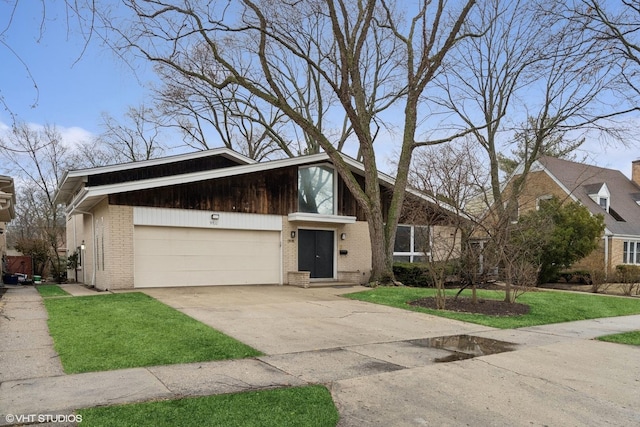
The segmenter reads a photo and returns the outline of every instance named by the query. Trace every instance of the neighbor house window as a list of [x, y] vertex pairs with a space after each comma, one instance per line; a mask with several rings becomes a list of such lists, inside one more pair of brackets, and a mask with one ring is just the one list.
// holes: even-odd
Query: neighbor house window
[[599, 199], [599, 203], [600, 207], [606, 211], [608, 210], [608, 198], [604, 197], [600, 197]]
[[394, 261], [401, 262], [427, 262], [430, 250], [429, 226], [398, 225], [396, 232], [394, 248]]
[[624, 241], [623, 244], [623, 264], [640, 264], [640, 241]]
[[331, 215], [335, 215], [335, 174], [333, 168], [323, 165], [299, 168], [298, 173], [298, 208], [299, 212]]
[[537, 198], [536, 203], [536, 210], [538, 210], [543, 207], [546, 203], [549, 203], [552, 199], [553, 201], [553, 196], [551, 195], [545, 195]]

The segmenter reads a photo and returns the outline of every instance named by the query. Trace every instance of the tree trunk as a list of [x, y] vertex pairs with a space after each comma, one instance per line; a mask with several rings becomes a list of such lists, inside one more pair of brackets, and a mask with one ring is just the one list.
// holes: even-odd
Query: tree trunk
[[388, 254], [390, 245], [393, 252], [393, 244], [388, 242], [385, 235], [385, 228], [381, 210], [378, 209], [369, 211], [368, 220], [367, 218], [371, 244], [371, 259], [372, 265], [371, 276], [369, 280], [372, 286], [383, 285], [394, 285], [393, 260]]

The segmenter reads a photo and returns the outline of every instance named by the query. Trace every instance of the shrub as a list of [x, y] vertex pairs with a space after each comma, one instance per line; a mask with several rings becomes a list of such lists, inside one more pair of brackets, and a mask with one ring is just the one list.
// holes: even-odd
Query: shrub
[[616, 276], [619, 281], [624, 283], [632, 281], [633, 282], [640, 282], [640, 266], [634, 265], [616, 265]]
[[629, 296], [635, 293], [637, 294], [640, 293], [640, 266], [632, 265], [616, 265], [616, 276], [617, 280], [622, 284], [622, 288], [623, 294]]
[[417, 287], [434, 287], [435, 283], [434, 276], [442, 274], [442, 276], [445, 280], [452, 276], [457, 276], [459, 272], [459, 262], [455, 261], [450, 261], [445, 263], [416, 263], [396, 262], [393, 266], [393, 270], [395, 278], [406, 286]]
[[564, 270], [560, 271], [554, 279], [555, 281], [559, 281], [559, 279], [563, 279], [567, 283], [576, 281], [582, 284], [591, 284], [591, 272], [586, 270]]
[[417, 287], [433, 287], [434, 285], [433, 280], [426, 265], [422, 263], [403, 263], [398, 262], [393, 264], [393, 270], [395, 278], [406, 286]]

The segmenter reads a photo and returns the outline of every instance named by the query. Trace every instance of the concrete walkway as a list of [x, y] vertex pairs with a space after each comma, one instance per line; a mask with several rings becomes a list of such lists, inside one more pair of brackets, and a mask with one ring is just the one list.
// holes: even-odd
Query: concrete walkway
[[[340, 426], [491, 425], [636, 425], [640, 423], [640, 348], [590, 340], [597, 336], [640, 329], [640, 315], [584, 321], [511, 330], [501, 330], [340, 298], [339, 294], [359, 289], [302, 289], [282, 287], [235, 287], [152, 289], [146, 293], [264, 352], [266, 356], [252, 359], [140, 368], [64, 376], [46, 327], [46, 314], [41, 299], [33, 287], [10, 288], [0, 302], [0, 425], [10, 425], [7, 414], [62, 414], [86, 407], [316, 383], [328, 385], [341, 414]], [[449, 363], [435, 363], [436, 359], [452, 354], [450, 350], [424, 347], [427, 338], [463, 334], [517, 343], [517, 350]], [[75, 295], [96, 293], [79, 286], [64, 285], [65, 290]]]

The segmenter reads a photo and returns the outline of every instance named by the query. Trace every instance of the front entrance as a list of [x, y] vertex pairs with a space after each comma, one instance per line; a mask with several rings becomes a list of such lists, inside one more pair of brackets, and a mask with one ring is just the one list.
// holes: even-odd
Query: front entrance
[[298, 229], [298, 271], [310, 271], [310, 278], [334, 278], [334, 231], [326, 230], [320, 230]]

